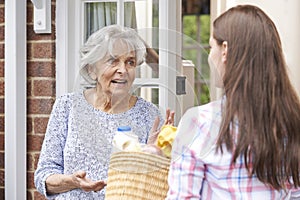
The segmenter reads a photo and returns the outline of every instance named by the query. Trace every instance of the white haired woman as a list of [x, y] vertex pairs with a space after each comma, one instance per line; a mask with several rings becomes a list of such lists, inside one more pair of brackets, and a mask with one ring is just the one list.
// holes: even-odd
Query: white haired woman
[[[153, 104], [129, 93], [135, 77], [135, 67], [143, 62], [148, 48], [135, 30], [116, 25], [112, 25], [103, 28], [91, 35], [81, 50], [82, 55], [80, 73], [88, 83], [95, 86], [78, 92], [69, 93], [56, 99], [49, 121], [38, 164], [35, 174], [35, 183], [37, 190], [48, 198], [53, 199], [104, 199], [107, 174], [112, 147], [112, 141], [118, 126], [125, 125], [130, 125], [134, 132], [138, 137], [140, 143], [147, 143], [150, 133], [164, 123], [158, 108]], [[174, 113], [167, 109], [165, 124], [174, 123]], [[154, 123], [156, 118], [159, 118], [160, 123]]]

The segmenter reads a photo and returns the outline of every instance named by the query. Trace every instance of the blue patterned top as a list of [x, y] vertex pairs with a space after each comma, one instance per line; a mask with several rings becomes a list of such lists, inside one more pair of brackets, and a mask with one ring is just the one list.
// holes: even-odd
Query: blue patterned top
[[156, 116], [160, 116], [162, 126], [163, 120], [158, 108], [153, 104], [139, 97], [135, 105], [126, 112], [118, 114], [108, 114], [97, 109], [87, 102], [82, 91], [66, 94], [56, 99], [50, 118], [42, 147], [38, 164], [34, 179], [35, 185], [38, 191], [50, 199], [100, 199], [104, 199], [105, 193], [105, 189], [98, 192], [86, 192], [80, 189], [76, 189], [63, 193], [49, 196], [46, 192], [45, 183], [46, 178], [53, 174], [71, 174], [79, 170], [83, 170], [87, 172], [87, 178], [94, 180], [106, 180], [109, 163], [112, 147], [112, 141], [118, 126], [125, 125], [131, 126], [133, 133], [137, 134], [140, 142], [146, 144], [148, 135]]

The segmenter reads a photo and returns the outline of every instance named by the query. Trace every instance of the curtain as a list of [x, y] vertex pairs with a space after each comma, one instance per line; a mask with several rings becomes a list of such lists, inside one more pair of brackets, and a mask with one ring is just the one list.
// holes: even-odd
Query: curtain
[[[115, 2], [96, 2], [92, 3], [86, 3], [85, 6], [85, 40], [94, 32], [100, 29], [105, 26], [118, 23], [117, 22], [117, 3]], [[135, 3], [133, 2], [126, 2], [128, 3], [124, 3], [124, 26], [130, 27], [132, 28], [136, 28], [136, 20]]]
[[128, 3], [124, 3], [124, 26], [134, 28], [134, 29], [137, 28], [136, 18], [135, 3], [133, 2], [126, 2]]

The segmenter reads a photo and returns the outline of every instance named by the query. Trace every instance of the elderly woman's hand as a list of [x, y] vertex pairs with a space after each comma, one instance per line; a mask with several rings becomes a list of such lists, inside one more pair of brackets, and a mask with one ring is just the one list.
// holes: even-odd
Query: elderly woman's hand
[[76, 171], [72, 176], [73, 181], [75, 182], [78, 187], [79, 188], [87, 192], [92, 191], [96, 192], [101, 190], [106, 186], [106, 182], [102, 180], [94, 181], [86, 177], [86, 172], [82, 171]]
[[96, 192], [101, 190], [106, 186], [106, 182], [102, 180], [94, 181], [91, 180], [86, 177], [86, 172], [82, 171], [78, 171], [70, 175], [62, 174], [55, 174], [51, 175], [46, 179], [46, 183], [47, 193], [51, 195], [52, 194], [56, 194], [69, 191], [78, 188], [83, 190], [87, 192], [92, 191]]
[[[159, 128], [158, 130], [160, 119], [159, 121], [159, 117], [156, 117], [156, 118], [153, 124], [151, 131], [150, 131], [148, 139], [147, 144], [155, 144], [157, 137], [160, 132]], [[166, 116], [165, 121], [163, 125], [174, 125], [174, 118], [175, 112], [170, 110], [169, 107], [166, 111]]]
[[175, 111], [170, 111], [172, 110], [168, 109], [166, 111], [166, 118], [164, 124], [165, 125], [174, 125], [174, 119]]

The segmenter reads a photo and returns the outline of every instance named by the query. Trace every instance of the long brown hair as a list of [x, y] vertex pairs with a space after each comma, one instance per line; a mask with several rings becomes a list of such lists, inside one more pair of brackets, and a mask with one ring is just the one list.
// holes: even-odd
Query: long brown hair
[[[224, 104], [224, 114], [218, 141], [218, 149], [222, 151], [222, 145], [226, 143], [226, 148], [233, 152], [232, 165], [239, 156], [243, 156], [250, 176], [254, 174], [257, 175], [258, 179], [266, 184], [271, 186], [275, 189], [286, 189], [287, 183], [300, 187], [299, 173], [300, 163], [300, 103], [297, 95], [289, 80], [279, 35], [273, 22], [262, 10], [254, 6], [246, 5], [241, 5], [230, 9], [217, 18], [213, 24], [213, 36], [220, 46], [226, 40], [228, 45], [226, 69], [223, 79], [226, 100]], [[238, 133], [234, 135], [233, 131], [238, 127]]]

